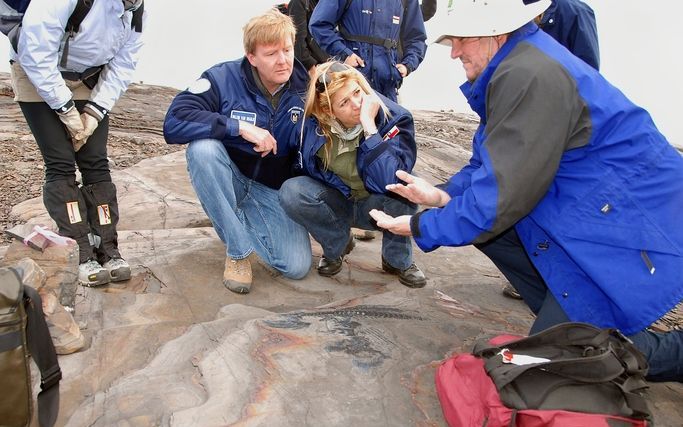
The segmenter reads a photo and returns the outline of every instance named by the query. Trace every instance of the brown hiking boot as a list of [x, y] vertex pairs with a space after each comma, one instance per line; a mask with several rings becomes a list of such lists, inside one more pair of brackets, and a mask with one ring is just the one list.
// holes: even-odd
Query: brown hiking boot
[[226, 288], [233, 292], [241, 294], [249, 293], [252, 282], [252, 273], [251, 264], [248, 259], [233, 260], [231, 257], [226, 257], [225, 266], [223, 277], [223, 283]]

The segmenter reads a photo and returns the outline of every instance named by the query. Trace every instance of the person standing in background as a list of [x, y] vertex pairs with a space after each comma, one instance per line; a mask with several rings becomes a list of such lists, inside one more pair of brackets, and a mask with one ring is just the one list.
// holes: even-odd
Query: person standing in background
[[[143, 41], [141, 32], [145, 16], [142, 0], [100, 0], [90, 4], [87, 9], [78, 9], [86, 14], [75, 30], [66, 31], [65, 26], [75, 15], [74, 11], [82, 6], [80, 0], [32, 0], [22, 20], [15, 52], [11, 52], [11, 75], [15, 97], [37, 143], [45, 164], [45, 183], [43, 189], [43, 201], [50, 216], [56, 223], [60, 234], [78, 242], [80, 256], [78, 278], [81, 285], [92, 286], [130, 279], [131, 269], [119, 252], [116, 228], [119, 216], [116, 188], [111, 178], [107, 156], [108, 113], [127, 88], [135, 71]], [[80, 188], [76, 180], [76, 165], [81, 172], [82, 182]]]
[[294, 48], [295, 52], [295, 56], [306, 68], [312, 77], [315, 73], [315, 66], [327, 61], [330, 57], [318, 44], [313, 38], [308, 29], [309, 21], [314, 9], [318, 3], [318, 0], [290, 0], [288, 10], [296, 28], [296, 35]]
[[[314, 38], [327, 53], [348, 65], [358, 68], [375, 90], [393, 101], [397, 101], [398, 89], [404, 79], [420, 65], [426, 52], [426, 33], [418, 0], [375, 0], [371, 10], [363, 7], [366, 2], [346, 0], [320, 0], [310, 19], [309, 29]], [[399, 44], [402, 49], [399, 57]]]
[[[590, 6], [580, 0], [551, 0], [551, 5], [545, 12], [537, 17], [535, 21], [540, 28], [565, 47], [572, 53], [597, 70], [599, 70], [600, 60], [597, 26], [594, 12]], [[524, 0], [525, 5], [532, 3], [538, 0]]]

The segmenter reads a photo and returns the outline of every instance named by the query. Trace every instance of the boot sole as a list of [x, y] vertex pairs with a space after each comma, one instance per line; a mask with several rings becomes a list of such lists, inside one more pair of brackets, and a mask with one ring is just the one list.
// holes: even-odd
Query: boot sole
[[112, 270], [109, 274], [110, 278], [110, 282], [116, 282], [128, 280], [131, 278], [131, 271], [128, 267], [128, 269], [122, 269]]
[[102, 271], [102, 272], [95, 274], [95, 280], [82, 281], [80, 278], [78, 281], [81, 286], [88, 287], [95, 287], [105, 285], [110, 282], [109, 273], [106, 271]]
[[225, 280], [223, 283], [226, 288], [231, 291], [238, 294], [246, 294], [250, 292], [251, 284], [245, 284], [230, 280]]

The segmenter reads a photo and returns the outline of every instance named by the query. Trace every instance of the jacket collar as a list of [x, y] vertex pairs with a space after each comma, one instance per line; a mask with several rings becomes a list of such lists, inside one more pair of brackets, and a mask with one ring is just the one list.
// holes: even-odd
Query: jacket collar
[[490, 81], [498, 66], [509, 54], [517, 45], [521, 41], [535, 32], [539, 31], [539, 27], [532, 21], [510, 34], [507, 40], [494, 56], [478, 78], [473, 82], [466, 82], [459, 87], [473, 111], [478, 114], [482, 122], [486, 122], [486, 90]]
[[[309, 79], [309, 75], [302, 63], [295, 59], [294, 61], [292, 74], [289, 80], [289, 90], [299, 94], [304, 97]], [[252, 74], [252, 67], [245, 55], [240, 66], [240, 72], [244, 81], [245, 81], [249, 90], [253, 93], [260, 94], [260, 90]]]

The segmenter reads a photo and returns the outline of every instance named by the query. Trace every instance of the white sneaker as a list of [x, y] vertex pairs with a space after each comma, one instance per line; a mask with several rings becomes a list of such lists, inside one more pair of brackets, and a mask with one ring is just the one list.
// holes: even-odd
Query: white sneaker
[[131, 270], [129, 265], [126, 261], [121, 258], [113, 258], [103, 264], [103, 267], [108, 271], [109, 275], [109, 280], [113, 282], [129, 280], [131, 276]]
[[95, 260], [91, 259], [79, 265], [78, 274], [78, 281], [83, 286], [90, 287], [103, 285], [109, 283], [110, 280], [108, 271], [104, 268]]

